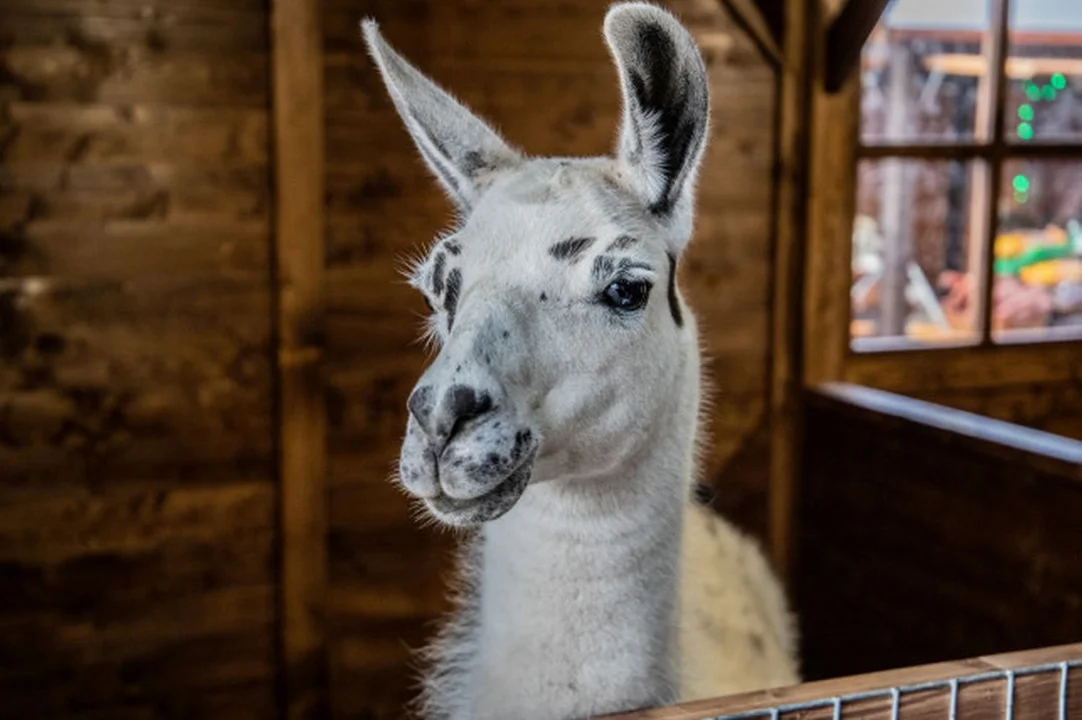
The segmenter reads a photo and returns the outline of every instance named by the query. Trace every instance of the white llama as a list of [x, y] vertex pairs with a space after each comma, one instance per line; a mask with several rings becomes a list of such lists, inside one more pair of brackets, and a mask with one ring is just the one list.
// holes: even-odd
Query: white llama
[[399, 464], [400, 483], [439, 523], [478, 527], [461, 562], [462, 586], [457, 610], [426, 654], [430, 664], [419, 708], [422, 717], [456, 720], [539, 720], [577, 718], [793, 683], [798, 679], [793, 625], [781, 590], [757, 546], [692, 498], [700, 404], [700, 356], [695, 320], [680, 296], [673, 274], [692, 231], [694, 183], [708, 135], [709, 98], [705, 66], [691, 36], [671, 14], [645, 2], [612, 5], [604, 21], [604, 36], [615, 60], [624, 99], [617, 155], [603, 158], [528, 158], [396, 53], [367, 19], [364, 36], [400, 115], [425, 161], [461, 212], [458, 229], [437, 241], [410, 279], [433, 309], [428, 325], [441, 350], [408, 399], [409, 418]]

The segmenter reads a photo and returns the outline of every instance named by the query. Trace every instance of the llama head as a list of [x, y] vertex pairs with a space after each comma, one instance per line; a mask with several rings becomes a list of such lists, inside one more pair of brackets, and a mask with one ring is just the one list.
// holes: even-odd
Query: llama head
[[410, 494], [423, 500], [432, 517], [451, 525], [471, 525], [500, 517], [516, 503], [532, 479], [566, 478], [585, 482], [607, 475], [632, 458], [652, 428], [673, 408], [691, 355], [697, 351], [693, 325], [681, 303], [675, 282], [676, 263], [691, 235], [694, 180], [706, 144], [709, 104], [705, 66], [691, 36], [671, 14], [653, 5], [635, 2], [613, 5], [604, 20], [604, 37], [615, 61], [624, 101], [617, 152], [610, 158], [528, 158], [503, 140], [499, 134], [399, 56], [382, 38], [374, 22], [364, 22], [364, 35], [395, 105], [423, 159], [460, 211], [459, 227], [436, 242], [409, 278], [432, 309], [428, 327], [441, 349], [408, 398], [409, 417], [399, 465], [399, 479]]

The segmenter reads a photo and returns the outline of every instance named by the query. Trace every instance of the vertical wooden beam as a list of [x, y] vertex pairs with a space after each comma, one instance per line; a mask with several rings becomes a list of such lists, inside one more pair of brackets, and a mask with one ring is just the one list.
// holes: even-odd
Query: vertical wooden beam
[[[907, 296], [908, 267], [912, 257], [914, 213], [913, 208], [913, 185], [916, 178], [911, 159], [886, 158], [881, 161], [883, 177], [881, 196], [884, 267], [881, 283], [878, 334], [893, 337], [905, 336], [909, 312]], [[887, 93], [886, 137], [899, 143], [909, 138], [912, 127], [909, 97], [912, 89], [912, 55], [904, 46], [891, 46], [889, 58], [889, 81]]]
[[847, 0], [830, 24], [826, 40], [826, 60], [824, 84], [828, 93], [836, 92], [859, 66], [863, 47], [889, 3], [889, 0]]
[[280, 647], [283, 715], [293, 720], [327, 716], [327, 680], [324, 620], [327, 579], [326, 544], [326, 422], [320, 364], [323, 344], [324, 192], [324, 133], [322, 32], [319, 0], [273, 0], [271, 22], [276, 209], [275, 243], [277, 276], [278, 397], [280, 484]]
[[805, 199], [808, 159], [808, 114], [809, 110], [808, 35], [806, 0], [786, 0], [782, 60], [779, 70], [775, 149], [776, 153], [774, 267], [772, 309], [770, 415], [771, 427], [770, 475], [768, 502], [770, 551], [776, 571], [787, 581], [790, 573], [793, 512], [793, 501], [799, 470], [801, 407], [802, 316], [805, 215]]
[[987, 201], [986, 214], [981, 229], [984, 235], [979, 238], [983, 247], [982, 263], [978, 270], [981, 299], [978, 316], [980, 322], [981, 344], [985, 346], [993, 345], [992, 330], [994, 316], [995, 254], [995, 242], [999, 232], [1000, 214], [1000, 201], [1004, 159], [1002, 150], [1006, 143], [1005, 110], [1008, 88], [1006, 66], [1010, 51], [1010, 0], [992, 0], [991, 27], [992, 36], [988, 72], [995, 75], [990, 80], [992, 95], [991, 109], [994, 114], [992, 118], [992, 145], [1000, 150], [993, 159], [987, 171], [985, 194]]
[[806, 119], [810, 126], [809, 178], [807, 188], [807, 229], [805, 246], [804, 359], [804, 386], [842, 379], [849, 350], [852, 237], [856, 191], [856, 150], [860, 116], [860, 73], [849, 77], [837, 93], [828, 94], [823, 86], [825, 26], [822, 3], [815, 1], [809, 4], [820, 17], [809, 17], [810, 47], [811, 87], [810, 111]]

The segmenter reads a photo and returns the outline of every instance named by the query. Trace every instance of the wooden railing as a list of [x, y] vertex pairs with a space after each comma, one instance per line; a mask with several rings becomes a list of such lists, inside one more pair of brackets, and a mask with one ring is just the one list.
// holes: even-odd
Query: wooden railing
[[820, 679], [939, 661], [1082, 641], [1082, 442], [905, 397], [849, 385], [826, 385], [807, 397], [801, 484], [799, 489], [793, 591], [801, 622], [802, 654], [807, 679]]
[[1082, 643], [901, 669], [808, 683], [760, 692], [612, 716], [607, 720], [739, 720], [755, 718], [786, 720], [821, 720], [858, 717], [862, 720], [1038, 720], [1068, 720], [1082, 716]]

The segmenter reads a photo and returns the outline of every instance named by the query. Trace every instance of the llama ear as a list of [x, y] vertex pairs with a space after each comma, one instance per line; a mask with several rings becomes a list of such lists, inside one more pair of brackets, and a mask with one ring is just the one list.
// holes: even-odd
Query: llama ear
[[705, 148], [709, 119], [709, 91], [705, 64], [691, 35], [675, 17], [665, 10], [645, 2], [615, 4], [608, 12], [604, 22], [604, 35], [618, 70], [623, 98], [623, 113], [618, 152], [619, 157], [628, 170], [651, 211], [658, 215], [670, 215], [692, 196], [695, 177]]
[[362, 23], [364, 37], [370, 53], [377, 65], [392, 100], [424, 160], [461, 211], [468, 212], [474, 205], [485, 185], [496, 171], [514, 166], [522, 160], [521, 155], [507, 144], [494, 130], [400, 56], [382, 37], [375, 21], [367, 19]]

